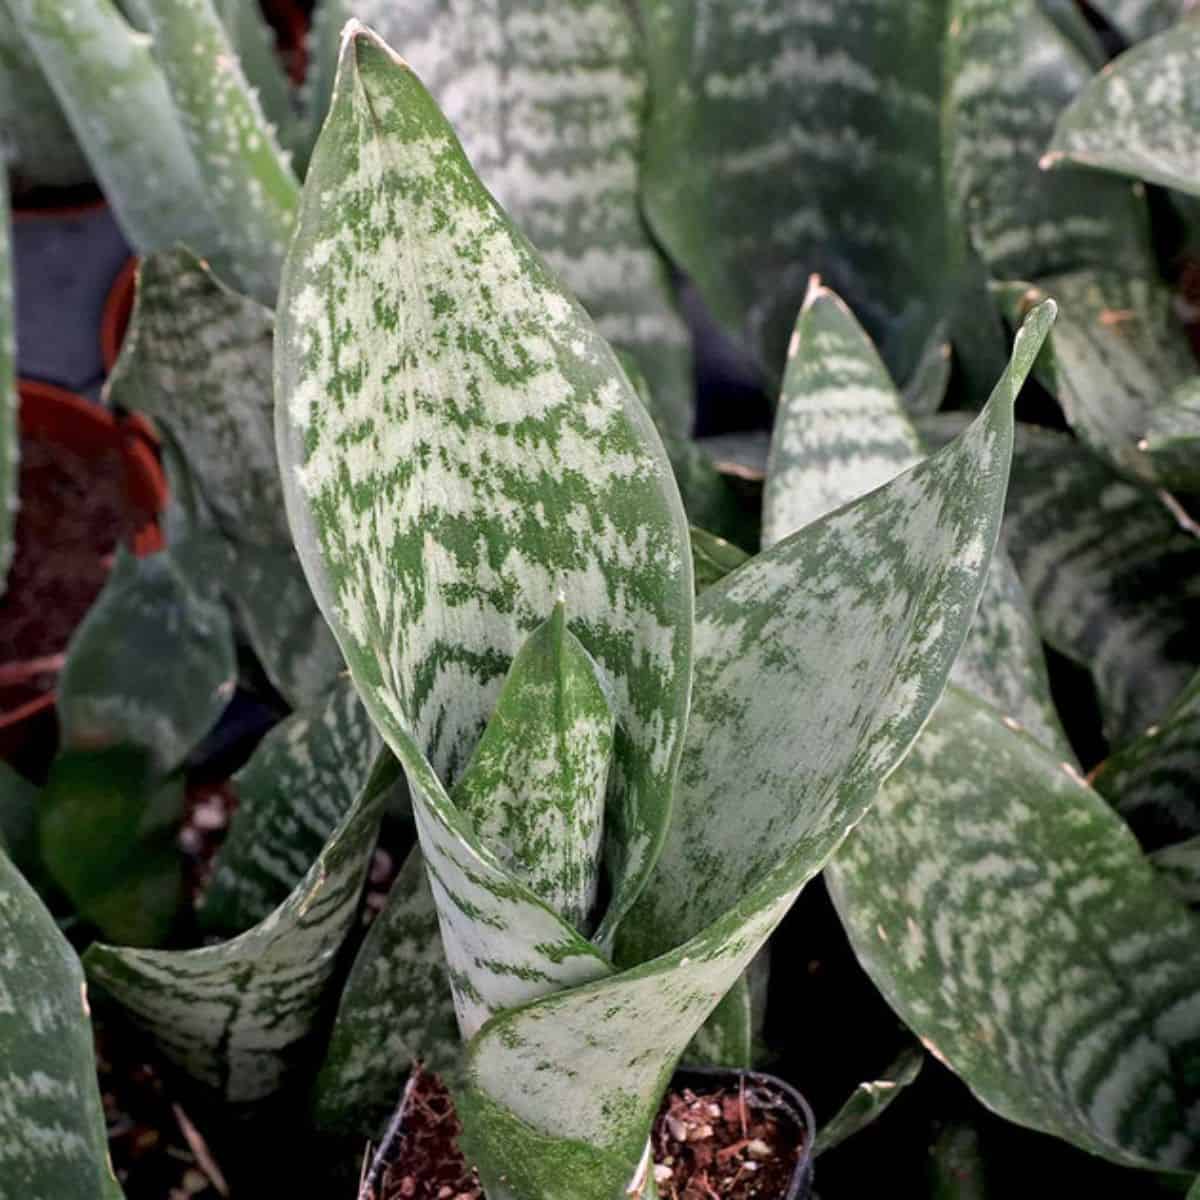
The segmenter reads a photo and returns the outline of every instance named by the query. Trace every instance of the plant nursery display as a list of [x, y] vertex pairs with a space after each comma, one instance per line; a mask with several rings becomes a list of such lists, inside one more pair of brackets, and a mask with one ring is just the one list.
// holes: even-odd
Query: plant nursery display
[[[1200, 1193], [1200, 58], [1200, 16], [1186, 0], [340, 0], [0, 0], [0, 568], [0, 680], [11, 699], [0, 729], [0, 1194], [48, 1200], [209, 1200], [271, 1194], [387, 1200], [825, 1200], [887, 1188], [934, 1199], [1109, 1189], [1148, 1199]], [[32, 280], [8, 197], [51, 220], [83, 201], [108, 208], [133, 256], [89, 315], [107, 376], [96, 401], [61, 393], [25, 373], [16, 313]]]

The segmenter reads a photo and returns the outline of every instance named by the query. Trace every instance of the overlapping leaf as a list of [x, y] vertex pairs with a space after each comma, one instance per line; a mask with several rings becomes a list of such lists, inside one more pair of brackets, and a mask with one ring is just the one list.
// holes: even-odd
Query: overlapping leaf
[[944, 0], [881, 5], [873, 0], [847, 0], [834, 12], [825, 4], [779, 5], [765, 0], [641, 0], [651, 80], [651, 109], [645, 156], [645, 197], [650, 223], [670, 254], [695, 282], [712, 312], [748, 344], [772, 375], [782, 369], [784, 350], [810, 274], [818, 271], [860, 314], [897, 377], [907, 381], [938, 318], [946, 275], [939, 122]]
[[1130, 1165], [1180, 1168], [1200, 1158], [1200, 963], [1196, 923], [1159, 881], [1121, 819], [1077, 774], [1032, 740], [1009, 729], [994, 710], [951, 690], [904, 763], [884, 786], [875, 807], [826, 870], [831, 892], [862, 964], [888, 1000], [932, 1052], [959, 1073], [983, 1102], [1010, 1120], [1055, 1134], [1095, 1153]]
[[1128, 175], [1200, 196], [1200, 86], [1196, 79], [1200, 58], [1200, 19], [1192, 17], [1126, 52], [1095, 78], [1058, 121], [1046, 158], [1046, 166], [1076, 164]]
[[276, 1092], [305, 1057], [308, 1039], [321, 1012], [338, 953], [354, 921], [386, 794], [399, 773], [389, 756], [380, 761], [301, 882], [271, 915], [234, 940], [190, 951], [152, 951], [93, 944], [84, 959], [89, 979], [103, 986], [149, 1034], [165, 1057], [233, 1103], [253, 1102]]
[[904, 1052], [888, 1068], [880, 1078], [860, 1084], [840, 1110], [820, 1129], [815, 1146], [816, 1154], [827, 1152], [858, 1132], [880, 1116], [918, 1076], [924, 1061], [924, 1053], [915, 1047]]
[[[371, 715], [426, 800], [424, 835], [456, 838], [447, 796], [482, 732], [509, 662], [530, 629], [548, 617], [560, 591], [570, 598], [570, 627], [607, 675], [621, 732], [614, 767], [617, 803], [610, 806], [613, 896], [609, 929], [641, 888], [662, 836], [688, 702], [692, 581], [683, 514], [668, 464], [643, 407], [603, 340], [474, 178], [454, 135], [414, 75], [372, 36], [348, 30], [333, 111], [314, 156], [282, 294], [276, 352], [279, 444], [290, 517], [301, 559]], [[423, 839], [431, 869], [442, 869]]]
[[1092, 8], [1111, 22], [1128, 41], [1135, 42], [1166, 30], [1187, 13], [1192, 6], [1192, 0], [1089, 0]]
[[36, 894], [6, 855], [0, 850], [0, 1174], [7, 1194], [63, 1200], [121, 1200], [122, 1194], [107, 1154], [105, 1117], [97, 1084], [87, 994], [77, 956]]
[[28, 874], [36, 854], [37, 805], [39, 789], [6, 763], [0, 761], [0, 852], [6, 853], [19, 869]]
[[1194, 837], [1171, 846], [1166, 846], [1150, 855], [1150, 860], [1161, 875], [1166, 878], [1178, 896], [1185, 902], [1193, 906], [1200, 903], [1200, 837]]

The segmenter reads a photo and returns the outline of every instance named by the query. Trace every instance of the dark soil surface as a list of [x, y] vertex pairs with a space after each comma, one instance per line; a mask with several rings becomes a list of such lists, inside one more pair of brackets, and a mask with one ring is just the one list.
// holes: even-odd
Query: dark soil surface
[[0, 604], [0, 711], [8, 711], [54, 689], [62, 649], [105, 583], [117, 543], [132, 533], [135, 520], [124, 494], [124, 463], [116, 450], [93, 456], [84, 456], [55, 442], [36, 437], [21, 438], [19, 505], [15, 529], [15, 551], [5, 594]]
[[216, 784], [192, 784], [187, 790], [184, 815], [177, 841], [184, 860], [185, 893], [193, 907], [198, 903], [211, 878], [217, 853], [226, 837], [230, 822], [238, 804], [238, 798], [231, 781]]
[[785, 1196], [802, 1151], [804, 1131], [787, 1118], [781, 1097], [755, 1084], [746, 1083], [737, 1088], [721, 1088], [706, 1092], [687, 1089], [667, 1094], [654, 1126], [651, 1140], [657, 1189], [662, 1200], [779, 1200]]

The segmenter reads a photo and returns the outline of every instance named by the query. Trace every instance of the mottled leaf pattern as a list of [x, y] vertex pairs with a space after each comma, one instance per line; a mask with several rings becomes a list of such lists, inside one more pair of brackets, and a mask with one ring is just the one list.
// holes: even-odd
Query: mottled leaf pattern
[[159, 772], [176, 767], [215, 723], [234, 691], [236, 671], [231, 630], [224, 608], [195, 589], [165, 551], [137, 559], [121, 548], [104, 589], [70, 640], [59, 684], [57, 705], [63, 745], [68, 748], [93, 750], [114, 746], [138, 747], [148, 753]]
[[379, 750], [380, 742], [349, 679], [338, 680], [322, 705], [310, 713], [295, 713], [270, 731], [232, 782], [239, 804], [215, 861], [212, 878], [198, 911], [204, 929], [236, 935], [267, 917], [298, 884], [362, 788], [369, 765]]
[[670, 254], [695, 282], [712, 312], [750, 347], [772, 375], [782, 371], [784, 350], [811, 273], [818, 272], [848, 301], [869, 329], [898, 379], [907, 380], [938, 317], [945, 273], [939, 118], [944, 0], [881, 4], [878, 0], [798, 0], [783, 7], [768, 0], [640, 0], [650, 59], [651, 105], [645, 157], [645, 197], [650, 223]]
[[956, 1071], [984, 1103], [1010, 1120], [1055, 1134], [1097, 1154], [1132, 1165], [1178, 1168], [1198, 1160], [1200, 1125], [1200, 958], [1195, 920], [1160, 884], [1127, 828], [1071, 767], [1005, 725], [998, 714], [961, 693], [949, 691], [907, 759], [881, 790], [877, 803], [827, 869], [830, 890], [863, 967], [929, 1050]]
[[1197, 81], [1197, 69], [1200, 65], [1200, 18], [1191, 18], [1124, 53], [1090, 83], [1058, 121], [1046, 159], [1046, 166], [1078, 164], [1138, 178], [1200, 196], [1200, 85]]
[[140, 253], [181, 241], [206, 256], [220, 256], [221, 232], [210, 212], [205, 188], [146, 38], [127, 24], [111, 0], [5, 0], [56, 95], [127, 238]]
[[692, 578], [684, 517], [664, 454], [644, 409], [606, 345], [475, 179], [452, 132], [414, 75], [372, 36], [348, 30], [334, 107], [314, 156], [281, 298], [276, 359], [280, 454], [294, 535], [315, 595], [337, 636], [364, 701], [386, 740], [403, 759], [416, 790], [425, 755], [444, 786], [453, 786], [483, 729], [509, 662], [530, 630], [549, 616], [560, 591], [571, 599], [570, 627], [607, 675], [619, 724], [614, 773], [619, 803], [610, 805], [614, 923], [643, 885], [662, 835], [688, 700]]
[[269, 306], [275, 302], [284, 255], [295, 223], [300, 189], [239, 63], [211, 0], [157, 0], [147, 8], [155, 53], [204, 184], [210, 214], [220, 231], [232, 276], [246, 292]]
[[390, 756], [380, 759], [355, 803], [343, 817], [305, 877], [283, 904], [258, 925], [231, 941], [188, 951], [149, 951], [94, 944], [83, 958], [90, 981], [103, 986], [153, 1039], [163, 1056], [232, 1103], [251, 1102], [272, 1094], [285, 1084], [291, 1070], [304, 1060], [307, 1039], [320, 1014], [339, 951], [353, 923], [386, 795], [399, 772]]
[[1166, 878], [1177, 895], [1185, 902], [1193, 906], [1200, 902], [1200, 837], [1193, 837], [1183, 842], [1162, 848], [1149, 856], [1150, 860], [1162, 876]]
[[694, 571], [696, 595], [717, 583], [733, 570], [745, 563], [750, 557], [747, 553], [731, 543], [708, 532], [693, 526], [690, 531], [690, 537]]
[[0, 850], [0, 1176], [7, 1194], [61, 1200], [121, 1200], [122, 1194], [107, 1156], [105, 1117], [95, 1073], [94, 1049], [83, 973], [74, 951], [59, 931], [50, 913], [6, 855]]
[[946, 147], [947, 181], [959, 221], [992, 277], [1025, 279], [1088, 266], [1105, 266], [1142, 273], [1150, 270], [1145, 207], [1127, 182], [1069, 174], [1049, 177], [1037, 166], [1060, 112], [1090, 77], [1093, 67], [1060, 33], [1034, 0], [951, 0], [947, 56]]
[[374, 921], [357, 955], [343, 991], [329, 1046], [316, 1084], [315, 1109], [319, 1126], [372, 1135], [395, 1104], [412, 1063], [416, 1060], [456, 1084], [461, 1064], [462, 1052], [436, 907], [419, 850], [414, 849], [394, 883], [386, 911]]
[[1110, 21], [1128, 41], [1135, 42], [1162, 32], [1195, 8], [1195, 0], [1089, 0], [1091, 7]]
[[844, 1142], [880, 1116], [917, 1077], [924, 1062], [924, 1052], [915, 1048], [906, 1051], [893, 1062], [880, 1078], [860, 1084], [842, 1107], [819, 1131], [815, 1146], [815, 1153], [821, 1154]]

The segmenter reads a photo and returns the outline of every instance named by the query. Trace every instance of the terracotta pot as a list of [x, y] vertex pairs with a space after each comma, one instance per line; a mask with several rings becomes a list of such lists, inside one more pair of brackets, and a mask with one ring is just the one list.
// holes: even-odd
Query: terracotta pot
[[104, 304], [100, 328], [100, 348], [105, 374], [111, 374], [120, 352], [132, 315], [135, 300], [138, 259], [132, 255], [121, 269], [113, 283]]
[[[91, 458], [118, 451], [123, 469], [122, 489], [134, 522], [129, 548], [141, 557], [161, 549], [164, 543], [158, 519], [166, 504], [166, 480], [157, 456], [157, 440], [150, 424], [139, 416], [120, 417], [61, 387], [23, 379], [18, 384], [20, 403], [20, 432], [23, 437], [33, 437], [62, 446], [76, 454]], [[29, 742], [52, 729], [55, 692], [51, 690], [0, 711], [0, 757], [10, 759], [18, 756]], [[0, 681], [11, 686], [59, 668], [63, 646], [50, 654], [42, 653], [27, 662], [0, 664]]]

